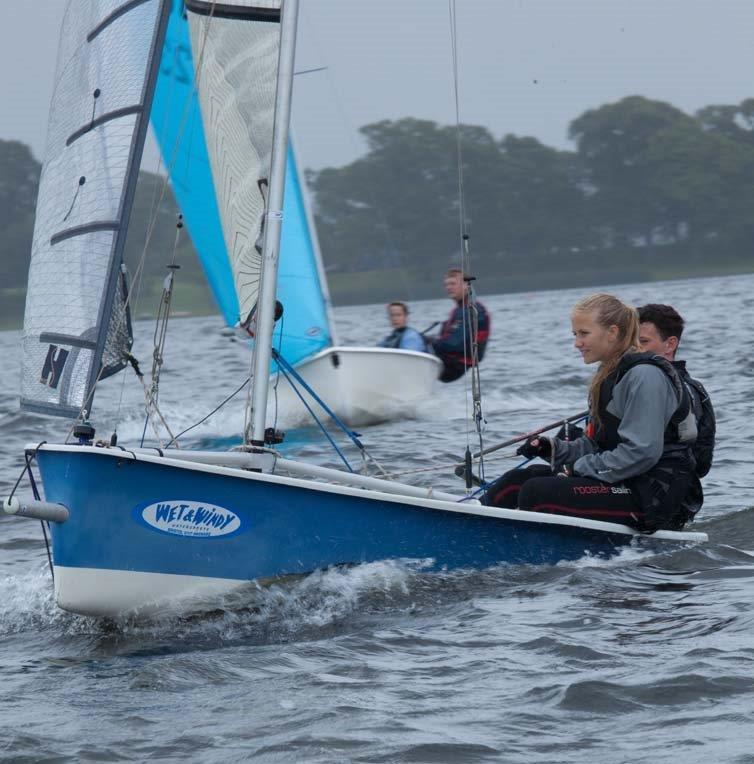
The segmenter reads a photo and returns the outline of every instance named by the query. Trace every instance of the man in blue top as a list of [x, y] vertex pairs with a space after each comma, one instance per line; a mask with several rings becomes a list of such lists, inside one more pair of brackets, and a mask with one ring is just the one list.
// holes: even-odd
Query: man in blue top
[[388, 317], [393, 328], [392, 332], [377, 345], [380, 347], [426, 352], [426, 343], [420, 333], [407, 325], [409, 309], [405, 303], [396, 301], [390, 303], [387, 307]]

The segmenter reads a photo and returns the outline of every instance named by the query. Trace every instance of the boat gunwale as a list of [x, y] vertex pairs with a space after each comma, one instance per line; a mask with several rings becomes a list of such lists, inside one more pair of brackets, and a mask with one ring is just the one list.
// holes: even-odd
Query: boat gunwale
[[[364, 488], [341, 485], [253, 471], [246, 469], [171, 458], [163, 452], [153, 454], [137, 453], [124, 447], [94, 446], [44, 443], [40, 445], [29, 445], [26, 450], [30, 452], [45, 451], [58, 453], [85, 454], [121, 459], [244, 479], [269, 484], [279, 484], [291, 487], [349, 496], [370, 500], [397, 503], [416, 507], [518, 522], [552, 525], [605, 532], [633, 537], [681, 542], [702, 543], [710, 540], [705, 532], [661, 530], [648, 534], [621, 524], [589, 519], [466, 503], [461, 495], [457, 502], [427, 497], [417, 497]], [[417, 486], [406, 486], [413, 489]]]
[[417, 358], [431, 362], [438, 366], [442, 366], [442, 361], [436, 356], [432, 354], [419, 351], [391, 348], [364, 346], [349, 346], [331, 345], [306, 358], [294, 365], [297, 368], [302, 365], [307, 364], [324, 357], [335, 352], [340, 354], [363, 355], [369, 354], [380, 355], [390, 354], [392, 355], [399, 354], [400, 357], [410, 357]]

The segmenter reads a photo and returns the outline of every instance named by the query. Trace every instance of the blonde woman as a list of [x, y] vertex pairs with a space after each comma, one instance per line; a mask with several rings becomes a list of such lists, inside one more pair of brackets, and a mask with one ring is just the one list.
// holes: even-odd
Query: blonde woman
[[595, 294], [574, 305], [571, 318], [575, 346], [586, 364], [600, 364], [588, 390], [590, 420], [584, 435], [572, 441], [539, 436], [518, 449], [523, 456], [538, 456], [549, 462], [549, 466], [535, 466], [510, 471], [489, 486], [483, 504], [576, 516], [627, 524], [647, 531], [683, 527], [689, 515], [684, 503], [690, 484], [694, 464], [691, 447], [697, 434], [688, 394], [672, 365], [662, 357], [640, 351], [638, 311], [608, 294]]

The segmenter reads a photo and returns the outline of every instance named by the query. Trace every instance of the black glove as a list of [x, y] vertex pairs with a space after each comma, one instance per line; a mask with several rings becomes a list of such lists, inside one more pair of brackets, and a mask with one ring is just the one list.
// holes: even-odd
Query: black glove
[[[568, 424], [568, 440], [572, 441], [584, 436], [585, 432], [583, 428], [574, 424]], [[562, 440], [566, 440], [566, 428], [564, 424], [559, 430], [555, 437]]]
[[518, 448], [516, 453], [530, 459], [536, 457], [540, 457], [549, 461], [551, 454], [551, 444], [548, 438], [543, 437], [532, 438]]

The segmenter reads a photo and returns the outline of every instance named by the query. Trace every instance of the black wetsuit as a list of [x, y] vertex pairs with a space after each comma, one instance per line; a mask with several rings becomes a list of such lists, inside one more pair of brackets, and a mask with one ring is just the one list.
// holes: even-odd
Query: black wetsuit
[[[596, 432], [569, 442], [551, 438], [552, 455], [551, 466], [537, 465], [508, 472], [489, 486], [483, 498], [484, 504], [623, 523], [645, 530], [682, 527], [688, 517], [682, 505], [690, 485], [693, 468], [692, 444], [697, 434], [688, 392], [670, 363], [648, 352], [625, 355], [617, 368], [601, 385], [599, 407], [600, 427]], [[558, 475], [564, 468], [568, 468], [569, 476]]]
[[[434, 352], [443, 363], [443, 370], [440, 377], [440, 382], [451, 382], [463, 376], [467, 369], [473, 366], [472, 349], [472, 311], [466, 306], [466, 318], [464, 322], [464, 311], [463, 302], [459, 301], [447, 320], [443, 323], [439, 336], [432, 341], [432, 348]], [[490, 333], [490, 321], [488, 313], [484, 305], [476, 300], [477, 328], [478, 361], [483, 359]], [[464, 325], [466, 329], [464, 338]]]

